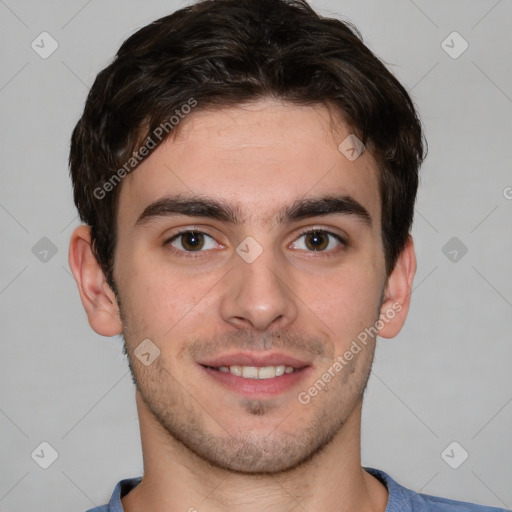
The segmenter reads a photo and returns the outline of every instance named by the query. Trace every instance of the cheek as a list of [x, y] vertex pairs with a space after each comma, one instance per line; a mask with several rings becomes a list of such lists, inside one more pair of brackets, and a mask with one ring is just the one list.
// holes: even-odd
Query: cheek
[[141, 265], [133, 259], [124, 261], [124, 268], [131, 269], [125, 273], [119, 272], [120, 277], [119, 290], [121, 294], [124, 314], [128, 321], [131, 332], [135, 332], [139, 336], [153, 338], [162, 342], [182, 330], [191, 322], [196, 322], [198, 316], [205, 315], [205, 308], [212, 308], [207, 292], [212, 288], [211, 279], [199, 276], [186, 276], [182, 273], [171, 270], [155, 261], [148, 261], [146, 257], [145, 265]]
[[305, 297], [304, 303], [332, 330], [331, 334], [344, 338], [355, 335], [367, 326], [375, 321], [378, 315], [381, 293], [380, 278], [371, 267], [360, 270], [353, 268], [333, 273], [320, 281], [318, 277], [308, 284], [308, 288], [303, 288], [304, 292], [300, 295]]

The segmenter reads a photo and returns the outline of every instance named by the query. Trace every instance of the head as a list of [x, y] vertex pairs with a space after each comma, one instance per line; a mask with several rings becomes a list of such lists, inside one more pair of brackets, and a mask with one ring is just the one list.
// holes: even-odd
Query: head
[[[70, 166], [76, 205], [84, 225], [73, 234], [69, 259], [92, 327], [102, 335], [123, 334], [132, 374], [146, 412], [167, 432], [197, 455], [221, 467], [244, 472], [273, 472], [295, 467], [329, 444], [360, 404], [372, 362], [376, 332], [390, 338], [399, 331], [406, 317], [415, 262], [410, 235], [420, 165], [424, 156], [420, 123], [409, 95], [349, 24], [317, 15], [304, 0], [205, 0], [145, 26], [123, 43], [113, 62], [98, 74], [71, 139]], [[242, 353], [246, 355], [285, 354], [297, 360], [303, 374], [289, 390], [270, 396], [240, 394], [217, 384], [206, 365]], [[296, 398], [328, 372], [333, 380], [307, 405]], [[137, 357], [137, 347], [148, 338], [155, 358], [148, 366]], [[365, 331], [368, 335], [352, 358], [341, 363], [339, 359]], [[364, 144], [364, 151], [355, 159], [347, 158], [346, 141]], [[332, 368], [336, 361], [343, 365], [339, 372]]]

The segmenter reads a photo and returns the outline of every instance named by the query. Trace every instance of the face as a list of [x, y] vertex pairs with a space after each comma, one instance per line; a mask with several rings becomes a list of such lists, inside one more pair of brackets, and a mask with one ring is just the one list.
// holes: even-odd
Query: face
[[138, 390], [150, 414], [168, 432], [198, 456], [219, 467], [242, 472], [274, 472], [293, 468], [328, 446], [361, 401], [373, 358], [374, 339], [370, 337], [353, 358], [334, 370], [334, 362], [347, 351], [365, 328], [376, 326], [387, 284], [381, 235], [380, 202], [375, 162], [367, 151], [351, 162], [337, 147], [351, 132], [341, 120], [335, 121], [324, 107], [302, 107], [263, 100], [244, 107], [195, 112], [182, 122], [178, 136], [159, 147], [137, 170], [123, 180], [119, 203], [114, 278], [118, 289], [125, 342]]

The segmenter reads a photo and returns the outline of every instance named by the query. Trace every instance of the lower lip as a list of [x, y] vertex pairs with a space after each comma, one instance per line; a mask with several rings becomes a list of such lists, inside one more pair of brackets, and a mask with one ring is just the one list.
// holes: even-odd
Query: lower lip
[[305, 367], [301, 369], [295, 370], [291, 373], [285, 373], [280, 376], [268, 379], [253, 379], [241, 377], [234, 375], [229, 372], [224, 372], [200, 365], [203, 370], [221, 385], [238, 393], [249, 396], [263, 398], [277, 395], [285, 392], [289, 390], [305, 379], [312, 372], [312, 367]]

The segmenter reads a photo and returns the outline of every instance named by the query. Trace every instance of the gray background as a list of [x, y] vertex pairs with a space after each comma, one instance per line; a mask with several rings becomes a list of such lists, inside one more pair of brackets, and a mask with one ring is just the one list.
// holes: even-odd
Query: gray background
[[[512, 127], [512, 0], [483, 0], [461, 1], [391, 0], [339, 1], [317, 0], [310, 3], [326, 14], [340, 14], [360, 28], [368, 45], [382, 57], [410, 91], [420, 111], [431, 151], [423, 168], [414, 231], [419, 264], [409, 319], [401, 334], [394, 340], [380, 340], [363, 415], [363, 464], [386, 470], [403, 485], [422, 492], [508, 508], [512, 507], [512, 428], [512, 381], [511, 377], [512, 285], [511, 255], [512, 181], [510, 158]], [[1, 64], [0, 68], [1, 150], [0, 225], [2, 232], [0, 278], [2, 353], [0, 360], [0, 511], [80, 511], [107, 502], [117, 480], [142, 474], [142, 462], [133, 388], [119, 338], [101, 338], [89, 328], [67, 261], [67, 246], [72, 229], [78, 225], [67, 170], [68, 141], [95, 75], [108, 63], [123, 40], [141, 26], [186, 4], [178, 1], [66, 1], [0, 0]], [[47, 30], [60, 46], [45, 60], [30, 47], [33, 40], [48, 51], [50, 43], [38, 36]], [[37, 465], [52, 455], [38, 447], [45, 440], [60, 454], [47, 470]], [[460, 463], [464, 448], [470, 457], [455, 470], [446, 463]], [[465, 43], [451, 32], [456, 31], [470, 44], [466, 51], [454, 59]], [[446, 446], [455, 441], [459, 444], [445, 452]]]

